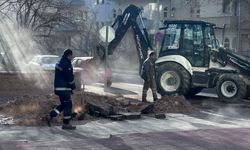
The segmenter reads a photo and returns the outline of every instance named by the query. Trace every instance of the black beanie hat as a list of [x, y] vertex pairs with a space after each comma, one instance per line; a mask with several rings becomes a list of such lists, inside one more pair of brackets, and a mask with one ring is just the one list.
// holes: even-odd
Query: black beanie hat
[[68, 56], [73, 54], [72, 50], [68, 49], [67, 49], [65, 50], [64, 51], [63, 57], [64, 56]]

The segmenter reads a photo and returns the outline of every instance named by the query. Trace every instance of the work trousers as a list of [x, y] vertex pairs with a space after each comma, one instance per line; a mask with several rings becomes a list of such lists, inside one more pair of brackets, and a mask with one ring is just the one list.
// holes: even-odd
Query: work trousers
[[62, 93], [58, 94], [60, 101], [61, 104], [60, 105], [55, 107], [50, 113], [50, 115], [52, 118], [57, 116], [58, 115], [63, 111], [64, 115], [63, 123], [65, 124], [69, 124], [72, 114], [72, 106], [71, 93], [69, 92], [64, 92], [66, 93]]
[[156, 85], [155, 81], [144, 81], [143, 87], [142, 100], [144, 103], [146, 101], [147, 93], [148, 89], [150, 88], [152, 91], [154, 101], [158, 100], [157, 99], [157, 94]]

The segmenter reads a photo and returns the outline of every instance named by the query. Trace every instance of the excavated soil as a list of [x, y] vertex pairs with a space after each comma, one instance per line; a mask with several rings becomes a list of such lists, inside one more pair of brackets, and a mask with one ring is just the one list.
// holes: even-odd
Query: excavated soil
[[[48, 77], [45, 81], [42, 77], [38, 80], [31, 75], [30, 74], [28, 79], [27, 76], [21, 76], [18, 74], [13, 74], [0, 74], [1, 81], [0, 88], [0, 125], [3, 124], [30, 125], [40, 126], [42, 125], [46, 125], [44, 118], [48, 113], [52, 109], [59, 104], [59, 100], [57, 96], [52, 94], [54, 90], [51, 88], [52, 80], [52, 76]], [[112, 107], [114, 113], [123, 112], [141, 112], [141, 109], [149, 105], [148, 103], [143, 103], [137, 100], [129, 99], [119, 96], [116, 97], [104, 96], [92, 93], [85, 93], [82, 95], [81, 91], [76, 91], [72, 97], [73, 105], [73, 112], [78, 113], [75, 119], [79, 118], [81, 114], [85, 114], [84, 120], [92, 120], [99, 119], [86, 114], [85, 105], [88, 102], [90, 102], [101, 105], [108, 105]], [[165, 97], [153, 103], [154, 105], [153, 111], [150, 113], [191, 113], [198, 110], [188, 102], [184, 97], [180, 96], [176, 96], [174, 97]], [[58, 124], [62, 122], [62, 115], [53, 120], [53, 124]]]
[[[58, 104], [59, 101], [57, 96], [53, 95], [47, 95], [29, 96], [17, 96], [13, 99], [7, 102], [0, 105], [0, 113], [5, 115], [7, 117], [1, 119], [7, 121], [0, 121], [0, 124], [5, 124], [28, 125], [33, 125], [37, 126], [46, 125], [46, 124], [43, 118], [54, 106]], [[85, 93], [82, 98], [80, 92], [76, 92], [72, 97], [74, 108], [73, 106], [73, 111], [79, 115], [76, 118], [82, 113], [85, 112], [85, 102], [90, 101], [95, 103], [106, 104], [110, 105], [114, 108], [114, 112], [140, 112], [141, 108], [146, 104], [138, 101], [121, 97], [112, 97], [102, 96], [91, 93]], [[191, 113], [198, 110], [191, 105], [188, 101], [186, 101], [184, 97], [180, 96], [174, 97], [165, 97], [158, 101], [154, 103], [154, 108], [152, 113]], [[62, 119], [62, 115], [54, 119], [53, 122], [55, 125], [61, 123]], [[97, 118], [85, 114], [85, 120], [92, 120]]]
[[192, 106], [190, 102], [186, 100], [184, 96], [172, 96], [170, 97], [164, 97], [161, 99], [155, 102], [154, 103], [154, 112], [157, 113], [190, 113], [194, 112], [198, 110], [196, 107]]

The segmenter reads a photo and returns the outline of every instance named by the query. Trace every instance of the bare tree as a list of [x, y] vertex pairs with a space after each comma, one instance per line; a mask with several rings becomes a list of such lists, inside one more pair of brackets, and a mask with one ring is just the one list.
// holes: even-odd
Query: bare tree
[[68, 8], [70, 5], [71, 1], [65, 0], [5, 0], [0, 3], [0, 8], [1, 12], [7, 15], [14, 15], [16, 19], [20, 26], [31, 29], [35, 31], [42, 27], [50, 27], [52, 28], [55, 23], [64, 22], [69, 22], [70, 20], [63, 12], [63, 10]]
[[95, 13], [90, 10], [85, 10], [85, 8], [80, 8], [76, 11], [73, 5], [73, 0], [0, 0], [0, 13], [15, 19], [21, 27], [26, 28], [32, 30], [34, 34], [39, 38], [39, 43], [45, 43], [47, 49], [52, 50], [57, 42], [63, 38], [58, 39], [56, 34], [57, 30], [63, 26], [65, 27], [69, 27], [71, 31], [69, 31], [71, 36], [79, 36], [72, 48], [88, 51], [94, 48], [95, 43], [97, 39], [95, 34], [97, 33], [96, 28], [93, 24], [95, 22], [91, 19]]

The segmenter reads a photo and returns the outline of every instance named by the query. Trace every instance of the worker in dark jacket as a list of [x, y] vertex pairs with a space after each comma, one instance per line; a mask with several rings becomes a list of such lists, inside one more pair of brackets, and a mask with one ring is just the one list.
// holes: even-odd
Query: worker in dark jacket
[[46, 118], [49, 126], [51, 126], [51, 122], [52, 118], [58, 116], [63, 110], [64, 116], [62, 128], [63, 129], [73, 130], [77, 128], [76, 127], [71, 125], [70, 122], [71, 117], [72, 113], [72, 104], [71, 97], [72, 91], [76, 88], [75, 86], [74, 79], [73, 70], [71, 62], [72, 58], [72, 52], [70, 49], [66, 49], [68, 50], [65, 50], [63, 55], [59, 63], [56, 64], [55, 71], [54, 90], [56, 95], [58, 95], [61, 103], [62, 104], [54, 108]]
[[147, 92], [150, 87], [151, 89], [153, 94], [153, 98], [155, 102], [157, 99], [156, 83], [155, 78], [155, 68], [156, 54], [155, 52], [151, 52], [149, 55], [149, 56], [144, 62], [142, 67], [141, 76], [144, 80], [143, 90], [142, 97], [142, 101], [145, 102], [146, 102]]

